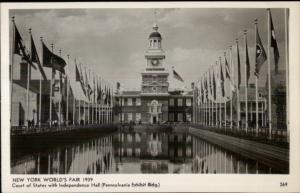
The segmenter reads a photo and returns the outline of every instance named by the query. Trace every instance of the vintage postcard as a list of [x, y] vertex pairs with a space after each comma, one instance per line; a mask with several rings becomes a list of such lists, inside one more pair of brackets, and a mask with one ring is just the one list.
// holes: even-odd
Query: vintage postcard
[[1, 124], [2, 192], [9, 192], [299, 192], [299, 72], [300, 2], [249, 2], [245, 3], [225, 2], [190, 2], [116, 3], [1, 3]]

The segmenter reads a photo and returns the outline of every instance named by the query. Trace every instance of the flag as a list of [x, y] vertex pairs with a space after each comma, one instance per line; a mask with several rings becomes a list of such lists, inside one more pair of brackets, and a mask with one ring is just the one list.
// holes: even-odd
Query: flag
[[75, 63], [76, 73], [76, 81], [81, 81], [81, 79], [79, 71], [77, 65]]
[[214, 71], [213, 69], [213, 95], [215, 101], [216, 99], [216, 84]]
[[258, 29], [256, 29], [256, 50], [255, 54], [256, 52], [255, 63], [255, 73], [254, 73], [257, 77], [259, 76], [259, 72], [261, 67], [266, 60], [267, 60], [267, 56], [264, 48], [259, 34]]
[[270, 17], [270, 26], [271, 30], [270, 28], [271, 34], [270, 33], [271, 37], [271, 47], [273, 47], [274, 54], [275, 66], [275, 73], [278, 74], [278, 63], [280, 55], [279, 56], [279, 51], [276, 39], [274, 27], [271, 14], [271, 11], [269, 11]]
[[222, 68], [222, 64], [220, 64], [220, 82], [222, 91], [222, 95], [224, 98], [225, 94], [224, 81], [223, 71]]
[[89, 89], [90, 87], [88, 82], [88, 78], [86, 70], [85, 71], [85, 85], [86, 95], [88, 98], [89, 101], [90, 99], [90, 90]]
[[57, 70], [64, 74], [65, 74], [65, 72], [64, 68], [66, 65], [66, 63], [63, 58], [60, 57], [51, 52], [44, 43], [42, 43], [43, 57], [43, 64], [45, 67], [54, 68], [52, 69]]
[[30, 55], [27, 51], [25, 45], [24, 46], [23, 40], [18, 30], [16, 25], [14, 23], [14, 50], [13, 54], [16, 54], [22, 57], [22, 59], [23, 59], [27, 62], [35, 69], [37, 69], [30, 60]]
[[27, 55], [25, 51], [25, 46], [23, 42], [23, 40], [15, 24], [14, 27], [14, 54], [17, 54], [24, 57], [25, 59], [27, 56]]
[[209, 68], [209, 83], [210, 87], [209, 85], [210, 89], [210, 96], [214, 95], [213, 94], [213, 89], [211, 79], [211, 72]]
[[208, 89], [207, 76], [204, 76], [205, 80], [204, 81], [205, 95], [205, 100], [208, 101]]
[[99, 86], [97, 86], [97, 102], [100, 103], [102, 98], [101, 85], [101, 81], [99, 85], [98, 83]]
[[173, 77], [178, 80], [182, 82], [184, 82], [184, 81], [180, 75], [174, 70], [174, 67], [173, 70]]
[[[83, 77], [82, 69], [81, 68], [81, 63], [80, 66], [80, 78], [79, 76], [80, 80], [81, 87], [85, 96], [87, 96], [86, 93], [85, 85]], [[75, 63], [76, 67], [77, 69], [77, 66]], [[75, 62], [76, 64], [76, 59]], [[77, 82], [77, 79], [76, 80]]]
[[30, 56], [31, 62], [37, 63], [38, 65], [39, 70], [44, 80], [47, 80], [47, 78], [42, 66], [40, 62], [39, 58], [34, 42], [32, 35], [31, 36], [31, 52]]
[[238, 78], [238, 86], [237, 84], [238, 90], [240, 88], [241, 80], [241, 73], [240, 58], [239, 49], [238, 40], [236, 41], [237, 45], [237, 63], [238, 67], [237, 71], [239, 72], [237, 72]]
[[225, 62], [226, 74], [226, 78], [230, 79], [230, 71], [229, 64], [228, 64], [226, 56], [225, 57]]
[[204, 101], [204, 93], [203, 84], [203, 80], [202, 78], [200, 83], [201, 91], [201, 102], [203, 105]]
[[246, 87], [248, 87], [248, 83], [250, 76], [250, 64], [248, 51], [247, 38], [246, 36]]

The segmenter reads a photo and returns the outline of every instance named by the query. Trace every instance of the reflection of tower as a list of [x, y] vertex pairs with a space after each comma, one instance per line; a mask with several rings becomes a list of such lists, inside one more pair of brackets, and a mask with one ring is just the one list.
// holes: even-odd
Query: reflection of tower
[[154, 157], [158, 156], [162, 151], [162, 142], [159, 140], [158, 135], [157, 133], [153, 133], [150, 135], [150, 139], [148, 143], [148, 150], [151, 156]]
[[164, 65], [163, 63], [165, 58], [165, 54], [163, 50], [162, 49], [162, 37], [160, 33], [158, 31], [158, 26], [155, 20], [155, 23], [153, 27], [153, 32], [150, 34], [148, 39], [149, 41], [148, 49], [145, 54], [145, 57], [147, 61], [147, 65], [145, 70], [142, 74], [142, 92], [143, 94], [154, 93], [167, 93], [169, 84], [168, 83], [168, 77], [169, 73], [165, 70]]

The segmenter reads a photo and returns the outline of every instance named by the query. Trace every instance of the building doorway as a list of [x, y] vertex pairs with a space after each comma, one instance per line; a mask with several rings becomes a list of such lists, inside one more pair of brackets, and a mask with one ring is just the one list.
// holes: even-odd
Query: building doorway
[[155, 124], [161, 121], [159, 119], [159, 114], [161, 114], [161, 110], [162, 104], [157, 101], [158, 100], [152, 100], [154, 101], [150, 101], [152, 102], [148, 104], [150, 116], [150, 120], [148, 121], [152, 124]]
[[157, 117], [155, 116], [153, 116], [152, 123], [155, 124], [157, 123]]

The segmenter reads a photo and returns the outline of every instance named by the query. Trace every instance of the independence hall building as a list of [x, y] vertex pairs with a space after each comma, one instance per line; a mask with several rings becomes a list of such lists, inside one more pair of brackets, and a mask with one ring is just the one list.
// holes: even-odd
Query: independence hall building
[[162, 48], [162, 39], [161, 35], [158, 31], [158, 26], [155, 24], [153, 28], [153, 32], [149, 35], [149, 42], [148, 49], [145, 54], [146, 62], [145, 70], [141, 73], [142, 79], [141, 86], [141, 90], [135, 91], [124, 91], [120, 89], [120, 85], [117, 86], [117, 90], [115, 96], [115, 114], [114, 120], [124, 123], [128, 123], [132, 122], [139, 123], [149, 123], [153, 124], [171, 122], [192, 122], [193, 98], [193, 92], [191, 91], [186, 92], [180, 91], [170, 91], [168, 79], [169, 73], [165, 68], [164, 61], [165, 57], [165, 53]]

